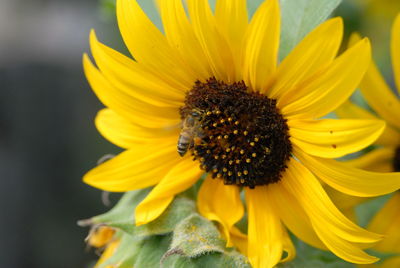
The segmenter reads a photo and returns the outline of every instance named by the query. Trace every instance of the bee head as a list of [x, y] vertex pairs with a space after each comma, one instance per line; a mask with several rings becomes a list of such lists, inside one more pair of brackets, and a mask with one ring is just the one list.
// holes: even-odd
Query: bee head
[[193, 112], [192, 110], [191, 116], [195, 118], [199, 118], [201, 114], [199, 110], [194, 110]]

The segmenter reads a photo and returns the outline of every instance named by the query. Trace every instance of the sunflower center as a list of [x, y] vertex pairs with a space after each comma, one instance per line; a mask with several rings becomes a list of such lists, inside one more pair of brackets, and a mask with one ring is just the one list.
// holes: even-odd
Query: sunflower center
[[393, 162], [393, 167], [395, 172], [400, 172], [400, 146], [396, 148], [394, 157]]
[[258, 93], [248, 92], [246, 85], [243, 81], [231, 84], [226, 84], [211, 77], [205, 83], [197, 81], [191, 90], [187, 93], [184, 106], [179, 110], [183, 123], [181, 134], [178, 141], [178, 151], [182, 157], [189, 149], [194, 159], [200, 162], [200, 167], [206, 171], [212, 173], [213, 178], [217, 177], [223, 179], [225, 184], [234, 184], [253, 188], [258, 185], [265, 185], [279, 181], [282, 173], [286, 168], [286, 163], [291, 154], [292, 148], [289, 138], [287, 123], [276, 106], [276, 101]]

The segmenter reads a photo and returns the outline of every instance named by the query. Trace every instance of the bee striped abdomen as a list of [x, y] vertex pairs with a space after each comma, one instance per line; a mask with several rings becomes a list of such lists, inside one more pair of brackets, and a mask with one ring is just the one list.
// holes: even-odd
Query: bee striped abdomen
[[189, 133], [182, 132], [178, 139], [177, 148], [177, 150], [180, 156], [183, 157], [189, 149], [190, 145], [192, 139], [190, 135], [187, 134]]

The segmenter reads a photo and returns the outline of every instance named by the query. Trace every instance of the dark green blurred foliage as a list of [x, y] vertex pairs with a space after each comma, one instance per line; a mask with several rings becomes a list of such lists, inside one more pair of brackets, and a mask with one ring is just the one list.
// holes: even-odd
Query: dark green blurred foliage
[[[77, 226], [76, 221], [104, 210], [101, 200], [101, 192], [82, 183], [82, 175], [96, 164], [97, 159], [106, 153], [116, 153], [120, 150], [111, 145], [98, 134], [93, 123], [94, 116], [102, 106], [90, 89], [83, 74], [81, 60], [83, 51], [88, 51], [88, 37], [90, 28], [96, 27], [102, 28], [102, 37], [110, 36], [109, 26], [100, 22], [95, 11], [98, 7], [98, 0], [86, 1], [36, 0], [32, 1], [10, 0], [1, 0], [0, 5], [0, 168], [1, 179], [0, 192], [2, 216], [0, 222], [0, 267], [27, 268], [65, 268], [88, 267], [96, 257], [92, 250], [87, 252], [84, 240], [88, 230]], [[116, 39], [111, 35], [110, 40]]]

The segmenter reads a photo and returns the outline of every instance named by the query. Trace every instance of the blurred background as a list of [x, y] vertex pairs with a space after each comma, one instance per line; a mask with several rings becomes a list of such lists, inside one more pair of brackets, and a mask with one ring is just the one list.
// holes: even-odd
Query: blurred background
[[[0, 267], [61, 268], [92, 267], [97, 255], [91, 250], [87, 250], [84, 239], [89, 229], [76, 226], [77, 220], [88, 218], [107, 210], [101, 199], [101, 192], [82, 183], [81, 178], [86, 171], [93, 167], [101, 156], [108, 153], [119, 153], [119, 149], [111, 145], [98, 134], [93, 123], [94, 116], [102, 106], [91, 91], [83, 75], [81, 63], [82, 53], [89, 52], [88, 35], [91, 28], [95, 28], [101, 41], [118, 50], [127, 52], [121, 40], [114, 16], [114, 0], [28, 0], [0, 0], [0, 7], [0, 212]], [[390, 26], [395, 15], [400, 9], [400, 1], [384, 0], [344, 0], [335, 13], [344, 17], [348, 35], [354, 29], [370, 37], [374, 46], [374, 56], [391, 82], [390, 59], [388, 54]], [[157, 15], [149, 0], [141, 0], [143, 7], [156, 21]]]

